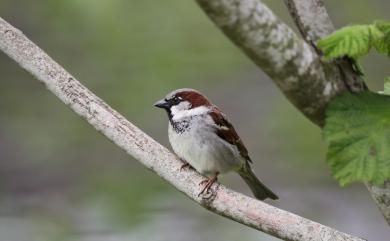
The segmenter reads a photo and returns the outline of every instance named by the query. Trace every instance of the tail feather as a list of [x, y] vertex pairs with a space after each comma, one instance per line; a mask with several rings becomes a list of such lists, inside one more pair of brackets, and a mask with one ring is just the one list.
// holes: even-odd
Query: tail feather
[[248, 163], [238, 172], [239, 174], [250, 188], [256, 198], [260, 200], [265, 200], [263, 199], [269, 198], [275, 200], [279, 199], [277, 198], [279, 197], [275, 194], [268, 188], [256, 177], [251, 168]]

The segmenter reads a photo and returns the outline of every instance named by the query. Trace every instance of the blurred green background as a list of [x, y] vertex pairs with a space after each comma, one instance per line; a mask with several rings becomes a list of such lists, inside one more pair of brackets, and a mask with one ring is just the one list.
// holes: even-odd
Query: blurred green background
[[[108, 1], [78, 0], [1, 0], [0, 5], [0, 16], [22, 31], [79, 80], [127, 118], [154, 138], [168, 147], [166, 114], [151, 105], [172, 89], [184, 87], [196, 88], [203, 92], [227, 114], [244, 140], [255, 163], [255, 171], [282, 199], [272, 204], [348, 233], [374, 240], [386, 240], [390, 234], [388, 227], [363, 185], [357, 184], [342, 189], [332, 178], [325, 163], [325, 149], [320, 130], [303, 117], [282, 95], [264, 73], [251, 63], [208, 19], [193, 1], [112, 0]], [[68, 241], [131, 240], [175, 241], [190, 240], [277, 240], [269, 236], [253, 230], [204, 210], [131, 158], [78, 117], [40, 84], [1, 52], [0, 64], [0, 239], [6, 241], [64, 240]], [[369, 23], [376, 19], [386, 19], [390, 2], [385, 0], [365, 1], [345, 1], [327, 0], [326, 5], [337, 27], [353, 23]], [[370, 89], [381, 90], [383, 78], [389, 75], [389, 64], [383, 56], [371, 55], [363, 61]], [[235, 173], [222, 177], [221, 182], [232, 188], [250, 194], [248, 189]], [[266, 2], [284, 21], [293, 26], [283, 2], [267, 0]]]

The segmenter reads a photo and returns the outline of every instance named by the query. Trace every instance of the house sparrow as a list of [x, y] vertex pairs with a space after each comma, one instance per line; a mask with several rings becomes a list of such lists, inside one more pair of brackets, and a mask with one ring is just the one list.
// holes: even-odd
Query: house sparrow
[[244, 180], [248, 185], [257, 199], [262, 200], [268, 198], [279, 199], [274, 193], [258, 180], [250, 166], [251, 161], [246, 148], [232, 125], [218, 107], [214, 105], [204, 96], [199, 92], [193, 89], [184, 88], [176, 90], [170, 93], [163, 99], [155, 103], [156, 107], [165, 109], [168, 114], [169, 122], [168, 133], [170, 143], [175, 153], [186, 163], [183, 166], [189, 165], [208, 178], [204, 181], [205, 185], [200, 194], [207, 193], [212, 184], [216, 181], [219, 174], [231, 171], [236, 171]]

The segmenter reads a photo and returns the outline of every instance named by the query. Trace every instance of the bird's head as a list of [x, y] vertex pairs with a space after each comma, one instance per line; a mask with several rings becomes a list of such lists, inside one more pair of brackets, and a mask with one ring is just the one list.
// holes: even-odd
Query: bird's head
[[165, 109], [167, 111], [169, 118], [175, 120], [190, 116], [197, 115], [205, 113], [209, 110], [212, 105], [209, 100], [198, 91], [193, 89], [185, 88], [184, 89], [180, 89], [170, 92], [165, 98], [158, 101], [154, 104], [154, 106]]

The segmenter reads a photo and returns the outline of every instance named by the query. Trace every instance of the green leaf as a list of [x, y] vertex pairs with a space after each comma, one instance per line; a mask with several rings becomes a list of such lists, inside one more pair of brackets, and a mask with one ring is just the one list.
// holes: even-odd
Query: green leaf
[[375, 184], [382, 184], [385, 180], [390, 179], [390, 96], [381, 95], [369, 92], [365, 92], [358, 94], [352, 94], [348, 93], [335, 98], [329, 105], [324, 129], [324, 136], [328, 145], [327, 162], [331, 168], [332, 174], [339, 182], [343, 186], [355, 181], [368, 182]]
[[385, 54], [387, 54], [389, 58], [390, 56], [390, 23], [383, 21], [376, 21], [374, 24], [377, 29], [382, 32], [383, 36], [381, 39], [377, 40], [374, 44], [374, 46], [378, 52]]
[[325, 59], [329, 60], [329, 59], [341, 57], [346, 56], [356, 59], [368, 53], [371, 48], [375, 42], [378, 47], [382, 48], [380, 41], [383, 37], [383, 33], [373, 25], [355, 25], [342, 28], [334, 32], [330, 35], [323, 39], [318, 42], [318, 47], [323, 51]]

